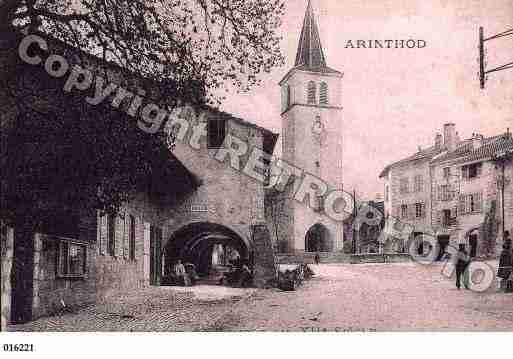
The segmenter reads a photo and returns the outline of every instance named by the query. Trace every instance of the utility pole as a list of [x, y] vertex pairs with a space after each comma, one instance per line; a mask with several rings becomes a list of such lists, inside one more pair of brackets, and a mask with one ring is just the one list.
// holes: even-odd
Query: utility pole
[[513, 35], [513, 29], [507, 30], [501, 33], [491, 36], [487, 38], [484, 37], [484, 31], [483, 27], [479, 27], [479, 72], [480, 88], [484, 89], [487, 78], [487, 74], [495, 72], [513, 68], [513, 61], [505, 64], [501, 66], [496, 67], [489, 70], [486, 69], [487, 64], [486, 61], [486, 53], [485, 46], [486, 42], [500, 38]]
[[354, 203], [353, 208], [353, 229], [352, 248], [352, 253], [355, 254], [356, 254], [356, 238], [357, 232], [354, 226], [354, 221], [358, 220], [357, 219], [358, 211], [357, 207], [356, 194], [356, 190], [353, 190], [353, 199]]

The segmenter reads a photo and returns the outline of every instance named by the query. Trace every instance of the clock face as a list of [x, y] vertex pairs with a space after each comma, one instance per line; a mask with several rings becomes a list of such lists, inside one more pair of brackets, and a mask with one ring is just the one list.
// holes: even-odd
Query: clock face
[[313, 125], [312, 127], [312, 131], [314, 134], [319, 135], [324, 131], [324, 127], [321, 121], [320, 120], [316, 120]]

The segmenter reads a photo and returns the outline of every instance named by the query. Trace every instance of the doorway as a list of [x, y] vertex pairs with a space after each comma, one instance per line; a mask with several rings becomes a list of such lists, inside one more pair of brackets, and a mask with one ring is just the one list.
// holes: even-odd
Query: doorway
[[305, 239], [305, 252], [331, 252], [333, 249], [333, 244], [331, 240], [329, 230], [323, 225], [319, 223], [311, 227], [306, 234]]
[[478, 239], [478, 235], [475, 233], [473, 233], [469, 235], [469, 254], [471, 258], [475, 258], [477, 255]]
[[439, 236], [438, 236], [437, 240], [439, 248], [439, 252], [436, 261], [442, 261], [446, 253], [446, 250], [449, 245], [450, 240], [450, 236], [448, 235], [441, 235]]
[[154, 226], [150, 226], [150, 285], [159, 286], [161, 282], [162, 270], [162, 229]]

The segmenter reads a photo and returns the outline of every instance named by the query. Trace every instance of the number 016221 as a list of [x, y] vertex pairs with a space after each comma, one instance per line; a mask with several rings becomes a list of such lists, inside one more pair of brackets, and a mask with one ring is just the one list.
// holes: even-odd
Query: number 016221
[[32, 344], [3, 344], [3, 351], [8, 352], [33, 352], [34, 350], [34, 345]]

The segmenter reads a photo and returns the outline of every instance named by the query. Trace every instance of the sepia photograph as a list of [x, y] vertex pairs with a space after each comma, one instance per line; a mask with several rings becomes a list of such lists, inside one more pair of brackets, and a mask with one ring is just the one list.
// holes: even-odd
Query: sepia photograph
[[[114, 343], [176, 342], [185, 334], [191, 350], [204, 340], [203, 357], [232, 344], [234, 333], [245, 333], [234, 354], [239, 356], [265, 346], [264, 333], [283, 333], [284, 337], [268, 337], [277, 347], [300, 351], [306, 338], [346, 340], [358, 333], [362, 341], [351, 355], [372, 344], [378, 335], [443, 334], [452, 343], [451, 334], [496, 334], [500, 344], [488, 345], [507, 355], [512, 342], [513, 318], [513, 1], [501, 0], [0, 0], [0, 144], [1, 350], [5, 355], [29, 352], [43, 357], [98, 350], [82, 343], [108, 343], [107, 335], [118, 335], [103, 353], [115, 353]], [[69, 338], [68, 349], [42, 349]]]

